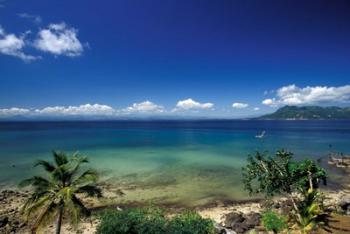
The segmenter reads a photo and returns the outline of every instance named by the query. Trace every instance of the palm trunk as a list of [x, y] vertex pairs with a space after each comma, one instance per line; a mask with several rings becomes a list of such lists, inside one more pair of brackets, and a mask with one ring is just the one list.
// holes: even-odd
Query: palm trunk
[[312, 178], [312, 174], [309, 170], [308, 172], [308, 177], [310, 189], [313, 190], [313, 183]]
[[296, 213], [296, 216], [299, 222], [302, 222], [302, 218], [300, 214], [300, 211], [292, 194], [290, 194], [290, 196], [294, 209]]
[[60, 234], [61, 230], [62, 219], [63, 213], [63, 205], [60, 205], [57, 218], [56, 225], [56, 234]]

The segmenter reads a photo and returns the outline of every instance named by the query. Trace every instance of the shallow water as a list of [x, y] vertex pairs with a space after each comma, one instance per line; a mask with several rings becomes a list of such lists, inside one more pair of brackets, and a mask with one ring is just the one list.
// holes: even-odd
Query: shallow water
[[[273, 152], [278, 149], [283, 148], [293, 151], [297, 158], [301, 159], [306, 157], [316, 159], [327, 156], [330, 151], [350, 153], [350, 121], [237, 121], [130, 121], [94, 122], [0, 122], [0, 186], [15, 185], [19, 180], [40, 172], [32, 166], [34, 159], [50, 159], [52, 149], [58, 149], [72, 152], [78, 150], [90, 158], [91, 166], [99, 170], [103, 179], [116, 184], [135, 185], [135, 189], [126, 192], [125, 201], [134, 201], [148, 200], [174, 202], [180, 202], [188, 204], [201, 204], [212, 201], [226, 199], [244, 200], [248, 198], [247, 194], [243, 191], [241, 181], [241, 167], [245, 164], [247, 155], [257, 150]], [[266, 137], [262, 139], [255, 138], [256, 133], [266, 130]], [[332, 178], [341, 178], [335, 174], [331, 171]]]

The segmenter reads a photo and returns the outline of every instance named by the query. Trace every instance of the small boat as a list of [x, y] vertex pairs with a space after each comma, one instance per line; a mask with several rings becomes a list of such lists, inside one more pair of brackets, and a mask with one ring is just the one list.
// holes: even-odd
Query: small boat
[[264, 138], [265, 137], [265, 133], [267, 132], [263, 131], [262, 132], [254, 137], [259, 138]]

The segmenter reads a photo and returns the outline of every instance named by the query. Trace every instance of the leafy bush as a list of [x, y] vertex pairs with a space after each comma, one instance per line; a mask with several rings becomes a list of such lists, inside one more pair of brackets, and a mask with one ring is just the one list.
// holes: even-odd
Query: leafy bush
[[[298, 228], [304, 233], [308, 233], [317, 227], [324, 226], [327, 220], [327, 216], [320, 200], [321, 195], [319, 191], [321, 181], [326, 185], [327, 177], [326, 171], [315, 162], [307, 159], [302, 161], [293, 161], [293, 153], [281, 150], [273, 156], [269, 156], [265, 153], [259, 153], [258, 151], [254, 157], [248, 156], [248, 163], [243, 169], [243, 180], [245, 188], [250, 194], [257, 193], [262, 193], [267, 196], [282, 195], [288, 196], [293, 206], [293, 215]], [[294, 196], [296, 194], [301, 196]]]
[[272, 196], [282, 194], [292, 194], [292, 192], [299, 192], [303, 193], [310, 188], [318, 188], [321, 181], [326, 184], [327, 176], [325, 170], [317, 165], [313, 160], [306, 160], [299, 162], [293, 160], [293, 153], [284, 150], [280, 150], [273, 156], [268, 156], [266, 152], [263, 153], [257, 152], [255, 156], [249, 156], [247, 165], [243, 169], [242, 176], [243, 174], [243, 181], [245, 188], [250, 194], [259, 193], [263, 193], [267, 196]]
[[213, 222], [209, 219], [203, 219], [198, 213], [189, 211], [186, 211], [176, 216], [172, 219], [170, 221], [168, 225], [167, 233], [176, 234], [209, 234], [214, 233], [214, 227]]
[[101, 217], [101, 221], [97, 228], [97, 234], [210, 234], [214, 233], [214, 229], [213, 222], [209, 219], [204, 219], [195, 212], [185, 212], [175, 216], [172, 218], [166, 218], [163, 210], [153, 207], [148, 208], [137, 208], [120, 211], [110, 210], [103, 213]]
[[281, 216], [280, 216], [273, 211], [269, 210], [266, 210], [262, 215], [262, 223], [266, 230], [269, 231], [273, 231], [274, 233], [278, 233], [287, 228], [287, 220], [285, 217]]
[[135, 208], [121, 211], [110, 210], [103, 213], [101, 217], [101, 221], [97, 228], [97, 234], [140, 234], [138, 233], [147, 234], [161, 234], [165, 233], [166, 220], [163, 211], [159, 209], [155, 208], [149, 208], [139, 209]]

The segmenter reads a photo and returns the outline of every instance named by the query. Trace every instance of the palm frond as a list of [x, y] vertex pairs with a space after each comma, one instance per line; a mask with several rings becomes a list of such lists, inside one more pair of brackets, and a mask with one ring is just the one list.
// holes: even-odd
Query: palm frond
[[58, 165], [56, 166], [60, 166], [68, 163], [68, 158], [66, 154], [62, 152], [58, 151], [53, 151], [53, 155], [55, 162]]
[[79, 152], [75, 152], [72, 156], [72, 160], [75, 160], [81, 163], [88, 163], [89, 161], [87, 157], [83, 155], [79, 155], [81, 154]]
[[80, 173], [80, 167], [82, 163], [87, 163], [88, 161], [87, 157], [75, 153], [69, 158], [65, 153], [57, 151], [53, 151], [54, 164], [44, 160], [38, 160], [35, 164], [35, 166], [41, 166], [47, 173], [48, 177], [47, 179], [39, 176], [35, 176], [31, 178], [22, 181], [19, 185], [23, 187], [31, 185], [34, 189], [32, 196], [27, 200], [23, 207], [22, 211], [26, 214], [27, 218], [31, 217], [35, 220], [32, 226], [34, 231], [35, 231], [47, 222], [52, 221], [53, 217], [58, 214], [59, 210], [63, 208], [63, 215], [68, 216], [74, 225], [79, 221], [80, 214], [89, 215], [90, 211], [84, 205], [80, 199], [75, 195], [78, 193], [83, 193], [88, 196], [94, 196], [101, 197], [102, 195], [101, 189], [98, 188], [95, 184], [98, 178], [98, 175], [96, 171], [91, 169], [86, 170]]
[[72, 197], [72, 201], [75, 205], [79, 207], [81, 211], [84, 215], [89, 216], [91, 213], [89, 209], [84, 206], [84, 205], [79, 198], [74, 195]]
[[91, 214], [90, 212], [83, 204], [80, 200], [79, 198], [78, 198], [73, 194], [71, 198], [66, 201], [65, 202], [66, 212], [70, 217], [71, 223], [75, 226], [78, 224], [81, 214], [85, 215], [83, 216], [88, 216]]
[[36, 187], [48, 187], [50, 184], [50, 182], [46, 179], [42, 177], [38, 176], [34, 176], [34, 177], [23, 180], [19, 183], [20, 188], [21, 187], [25, 187], [30, 185]]
[[88, 160], [86, 156], [80, 156], [77, 152], [75, 153], [74, 153], [67, 167], [65, 171], [65, 176], [67, 179], [67, 180], [71, 182], [73, 177], [77, 174], [80, 168], [81, 164], [86, 163], [88, 163]]
[[42, 166], [43, 167], [45, 171], [49, 172], [49, 173], [55, 170], [55, 166], [51, 163], [47, 161], [43, 160], [37, 160], [35, 164], [34, 163], [34, 167], [38, 166]]
[[95, 170], [91, 169], [89, 169], [85, 171], [72, 182], [73, 185], [80, 186], [89, 185], [87, 184], [95, 183], [98, 179], [98, 174]]
[[22, 208], [27, 218], [32, 214], [36, 212], [39, 209], [46, 203], [52, 199], [52, 196], [46, 194], [39, 197], [34, 195], [29, 199], [27, 201]]

